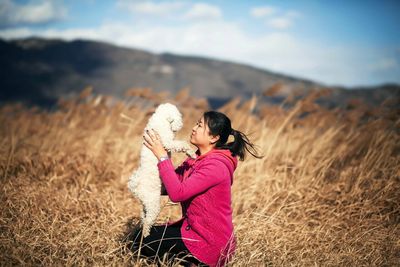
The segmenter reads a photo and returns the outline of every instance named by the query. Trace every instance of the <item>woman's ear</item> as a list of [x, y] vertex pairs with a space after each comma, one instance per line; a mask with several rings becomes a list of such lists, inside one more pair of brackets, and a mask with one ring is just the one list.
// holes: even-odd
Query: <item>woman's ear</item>
[[210, 144], [215, 144], [220, 138], [220, 136], [219, 135], [215, 136], [210, 135]]

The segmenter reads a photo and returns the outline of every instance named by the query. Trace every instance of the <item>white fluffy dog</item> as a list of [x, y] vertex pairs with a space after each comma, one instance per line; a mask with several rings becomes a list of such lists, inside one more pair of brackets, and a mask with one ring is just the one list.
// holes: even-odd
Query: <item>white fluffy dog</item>
[[[160, 211], [161, 191], [161, 182], [157, 165], [158, 160], [151, 151], [146, 146], [142, 145], [140, 156], [140, 163], [138, 168], [131, 176], [128, 183], [128, 187], [133, 194], [139, 199], [143, 206], [142, 208], [141, 217], [143, 228], [143, 233], [144, 237], [148, 235], [151, 227], [155, 222]], [[144, 131], [154, 129], [160, 136], [161, 142], [166, 150], [170, 152], [184, 152], [190, 156], [194, 157], [195, 153], [186, 141], [175, 140], [175, 133], [183, 127], [182, 116], [175, 105], [167, 103], [158, 106], [154, 113], [150, 118], [144, 130]]]

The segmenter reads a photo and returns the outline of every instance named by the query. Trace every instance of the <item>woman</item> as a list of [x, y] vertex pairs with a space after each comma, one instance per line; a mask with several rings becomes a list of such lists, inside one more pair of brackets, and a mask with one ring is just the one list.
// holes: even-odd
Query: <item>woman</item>
[[[246, 151], [258, 158], [256, 149], [244, 134], [231, 128], [231, 120], [222, 113], [214, 111], [204, 112], [202, 117], [193, 128], [189, 141], [198, 148], [196, 159], [188, 158], [175, 170], [166, 150], [162, 146], [158, 133], [151, 131], [144, 135], [144, 143], [154, 154], [159, 160], [158, 166], [161, 179], [168, 195], [173, 202], [181, 202], [183, 218], [177, 222], [161, 226], [154, 226], [151, 230], [150, 235], [142, 240], [140, 230], [133, 234], [133, 250], [140, 250], [142, 255], [162, 258], [166, 256], [171, 259], [177, 256], [182, 257], [191, 263], [215, 266], [223, 266], [233, 255], [235, 248], [235, 240], [232, 219], [231, 194], [231, 187], [233, 180], [233, 174], [237, 164], [237, 158], [244, 160]], [[233, 135], [235, 141], [227, 143], [229, 135]]]

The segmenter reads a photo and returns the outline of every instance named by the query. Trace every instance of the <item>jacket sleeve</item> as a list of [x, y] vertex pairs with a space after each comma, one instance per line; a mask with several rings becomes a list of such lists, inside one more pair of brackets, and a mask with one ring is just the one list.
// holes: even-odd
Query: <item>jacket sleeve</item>
[[[184, 169], [185, 167], [183, 163], [182, 165], [181, 165], [175, 169], [175, 172], [179, 180], [179, 181], [183, 181], [182, 180]], [[161, 195], [163, 196], [167, 196], [168, 194], [165, 187], [163, 183], [161, 183]]]
[[209, 188], [221, 182], [224, 176], [228, 175], [228, 170], [224, 163], [218, 160], [208, 161], [200, 166], [188, 177], [184, 181], [180, 181], [178, 176], [175, 172], [171, 160], [166, 160], [159, 163], [158, 164], [161, 179], [171, 200], [174, 202], [182, 202], [196, 195], [205, 191]]

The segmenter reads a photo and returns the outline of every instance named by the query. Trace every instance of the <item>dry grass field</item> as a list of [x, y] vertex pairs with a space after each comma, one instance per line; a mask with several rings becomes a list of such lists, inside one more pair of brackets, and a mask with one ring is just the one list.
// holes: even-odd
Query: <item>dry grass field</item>
[[[247, 133], [265, 157], [261, 160], [249, 157], [237, 167], [233, 188], [233, 201], [235, 232], [238, 239], [238, 248], [231, 266], [400, 266], [400, 119], [399, 100], [389, 100], [378, 107], [371, 108], [355, 101], [348, 104], [348, 109], [326, 109], [314, 103], [320, 93], [313, 93], [288, 108], [258, 104], [256, 98], [241, 104], [237, 98], [221, 108], [233, 121], [233, 127]], [[155, 106], [162, 102], [173, 101], [184, 115], [185, 127], [177, 137], [188, 140], [190, 131], [195, 122], [208, 107], [207, 101], [193, 99], [185, 89], [175, 96], [152, 93], [150, 89], [136, 89], [128, 92], [124, 103], [102, 96], [92, 96], [89, 90], [83, 91], [79, 98], [60, 101], [60, 109], [48, 111], [12, 104], [0, 106], [0, 266], [147, 266], [152, 265], [131, 255], [124, 247], [123, 240], [124, 232], [138, 219], [140, 206], [127, 189], [128, 175], [137, 167], [142, 130]], [[181, 209], [164, 198], [162, 212], [159, 217], [159, 223], [179, 218]], [[185, 157], [177, 154], [172, 157], [177, 166]]]

